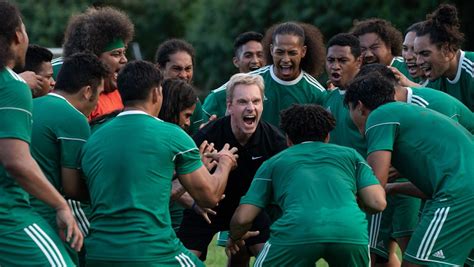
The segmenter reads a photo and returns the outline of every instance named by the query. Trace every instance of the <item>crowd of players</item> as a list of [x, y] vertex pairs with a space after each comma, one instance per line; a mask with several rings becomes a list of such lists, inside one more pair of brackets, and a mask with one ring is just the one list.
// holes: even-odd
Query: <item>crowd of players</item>
[[[219, 245], [226, 246], [229, 266], [248, 266], [250, 256], [256, 256], [255, 266], [312, 266], [322, 257], [332, 266], [401, 266], [396, 251], [398, 246], [403, 254], [402, 266], [472, 266], [474, 242], [474, 115], [474, 53], [461, 50], [463, 40], [455, 6], [442, 5], [422, 21], [409, 26], [404, 35], [386, 20], [375, 18], [359, 21], [348, 32], [335, 35], [324, 46], [322, 34], [314, 25], [296, 22], [275, 24], [264, 33], [246, 32], [236, 37], [232, 62], [239, 71], [223, 85], [211, 92], [201, 105], [192, 83], [196, 55], [192, 45], [182, 39], [170, 39], [159, 45], [153, 62], [126, 60], [126, 49], [134, 34], [134, 24], [123, 11], [111, 7], [91, 8], [71, 18], [65, 30], [63, 57], [52, 60], [52, 53], [39, 45], [29, 45], [27, 32], [17, 8], [9, 2], [0, 1], [0, 14], [4, 21], [0, 26], [0, 119], [0, 266], [204, 266], [208, 246], [217, 232]], [[317, 79], [325, 68], [328, 77], [324, 87]]]

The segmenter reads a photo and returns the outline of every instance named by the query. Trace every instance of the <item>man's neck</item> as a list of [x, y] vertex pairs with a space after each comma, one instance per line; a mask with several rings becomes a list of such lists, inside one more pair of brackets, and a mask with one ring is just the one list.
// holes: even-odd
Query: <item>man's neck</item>
[[454, 80], [458, 71], [459, 65], [460, 60], [461, 52], [462, 51], [458, 50], [453, 58], [449, 63], [449, 67], [444, 76], [451, 80]]
[[395, 89], [395, 97], [396, 101], [405, 102], [407, 102], [408, 98], [408, 91], [406, 87], [402, 86], [396, 86]]

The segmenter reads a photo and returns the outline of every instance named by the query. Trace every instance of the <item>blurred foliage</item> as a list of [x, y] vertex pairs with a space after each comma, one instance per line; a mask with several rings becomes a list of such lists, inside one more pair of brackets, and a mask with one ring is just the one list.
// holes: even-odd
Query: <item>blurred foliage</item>
[[[297, 1], [283, 0], [261, 0], [257, 1], [243, 0], [111, 0], [96, 1], [76, 0], [46, 0], [42, 1], [20, 0], [17, 3], [22, 12], [30, 37], [30, 42], [50, 47], [59, 47], [62, 43], [64, 29], [71, 14], [84, 11], [87, 6], [111, 5], [124, 10], [130, 17], [135, 25], [136, 32], [134, 41], [139, 42], [144, 59], [152, 61], [157, 47], [162, 41], [173, 37], [187, 39], [195, 48], [197, 53], [194, 79], [196, 85], [204, 94], [225, 82], [236, 69], [232, 64], [233, 48], [233, 40], [241, 32], [252, 30], [262, 32], [275, 23], [286, 21], [300, 21], [313, 24], [320, 28], [326, 40], [337, 33], [349, 31], [354, 21], [372, 17], [380, 17], [390, 21], [403, 32], [410, 24], [422, 20], [441, 3], [447, 1], [430, 0], [417, 1], [405, 0], [394, 1], [372, 0], [301, 0]], [[474, 20], [469, 11], [474, 10], [474, 1], [449, 1], [458, 7], [463, 32], [467, 35], [464, 49], [471, 51], [474, 47], [474, 29], [467, 26], [473, 24]]]

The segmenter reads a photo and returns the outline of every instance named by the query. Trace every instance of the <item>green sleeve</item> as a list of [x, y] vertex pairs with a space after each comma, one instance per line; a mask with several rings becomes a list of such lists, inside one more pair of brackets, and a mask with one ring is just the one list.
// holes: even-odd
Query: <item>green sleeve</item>
[[67, 168], [76, 169], [80, 169], [80, 156], [82, 148], [90, 135], [90, 129], [86, 118], [84, 117], [82, 118], [78, 117], [70, 124], [74, 125], [74, 127], [68, 127], [68, 125], [64, 125], [58, 130], [57, 134], [57, 138], [59, 143], [61, 155], [61, 166]]
[[395, 120], [391, 120], [389, 115], [385, 112], [378, 112], [378, 110], [374, 110], [369, 116], [367, 120], [366, 127], [365, 135], [367, 142], [367, 155], [375, 151], [385, 150], [389, 151], [393, 151], [393, 147], [394, 143], [400, 123]]
[[205, 114], [203, 111], [201, 102], [198, 98], [198, 100], [196, 103], [195, 109], [190, 119], [191, 123], [189, 131], [190, 131], [191, 135], [196, 134], [194, 133], [198, 132], [200, 125], [204, 123], [204, 122], [208, 120], [207, 116], [205, 116]]
[[226, 110], [226, 84], [224, 84], [224, 85], [217, 89], [212, 91], [206, 98], [202, 106], [204, 120], [208, 120], [210, 116], [215, 115], [219, 118], [225, 116]]
[[203, 165], [199, 152], [199, 150], [196, 146], [192, 138], [187, 134], [180, 128], [176, 125], [170, 139], [170, 143], [174, 152], [173, 160], [175, 163], [176, 168], [176, 172], [178, 175], [191, 173], [199, 168]]
[[249, 189], [246, 194], [246, 195], [241, 198], [240, 204], [250, 204], [256, 206], [260, 208], [264, 208], [270, 203], [273, 191], [272, 174], [271, 162], [265, 161], [260, 167], [257, 171]]
[[30, 143], [32, 130], [32, 99], [31, 92], [27, 84], [19, 81], [12, 81], [2, 86], [6, 89], [0, 91], [0, 138], [13, 138], [22, 140], [26, 142]]
[[354, 150], [354, 154], [356, 162], [356, 183], [357, 189], [358, 191], [368, 186], [379, 184], [379, 181], [374, 174], [372, 169], [360, 155], [355, 151]]

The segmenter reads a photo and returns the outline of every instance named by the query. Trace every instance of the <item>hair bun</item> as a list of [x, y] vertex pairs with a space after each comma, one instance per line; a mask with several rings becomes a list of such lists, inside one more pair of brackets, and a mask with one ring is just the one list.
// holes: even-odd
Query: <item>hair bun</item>
[[456, 7], [452, 5], [446, 4], [441, 4], [433, 13], [429, 15], [428, 19], [431, 19], [435, 24], [442, 25], [446, 26], [459, 27], [460, 25], [458, 17], [458, 13]]

